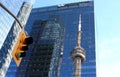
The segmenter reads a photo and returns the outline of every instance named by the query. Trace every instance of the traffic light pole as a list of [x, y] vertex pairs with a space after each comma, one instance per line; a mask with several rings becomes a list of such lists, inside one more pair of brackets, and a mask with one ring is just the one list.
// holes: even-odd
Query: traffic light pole
[[19, 26], [21, 29], [21, 31], [18, 36], [16, 43], [15, 42], [14, 46], [12, 50], [12, 53], [11, 53], [14, 60], [17, 66], [19, 66], [21, 62], [22, 58], [26, 56], [26, 52], [28, 49], [29, 43], [30, 45], [33, 41], [33, 38], [27, 35], [24, 29], [24, 25], [25, 25], [29, 15], [32, 8], [32, 4], [27, 2], [24, 2], [19, 12], [17, 18], [8, 8], [7, 10], [7, 6], [6, 8], [0, 1], [0, 6], [9, 14], [13, 17], [18, 24], [14, 24], [13, 26]]
[[16, 16], [9, 10], [0, 2], [0, 6], [12, 16], [18, 23], [21, 29], [23, 29], [22, 25]]

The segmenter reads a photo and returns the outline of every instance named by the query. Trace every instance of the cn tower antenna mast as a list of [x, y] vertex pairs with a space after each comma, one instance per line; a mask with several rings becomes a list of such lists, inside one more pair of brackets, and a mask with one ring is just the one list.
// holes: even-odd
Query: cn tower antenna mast
[[78, 29], [78, 33], [77, 42], [77, 46], [75, 47], [81, 47], [80, 43], [81, 45], [81, 14], [79, 17]]
[[85, 51], [81, 46], [81, 14], [79, 17], [78, 31], [77, 42], [76, 47], [72, 50], [71, 55], [72, 59], [73, 59], [75, 69], [74, 67], [74, 73], [73, 77], [81, 77], [81, 64], [85, 59]]

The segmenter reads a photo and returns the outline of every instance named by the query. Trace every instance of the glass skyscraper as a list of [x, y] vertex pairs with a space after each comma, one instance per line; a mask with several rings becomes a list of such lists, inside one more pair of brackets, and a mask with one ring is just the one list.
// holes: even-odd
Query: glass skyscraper
[[[35, 25], [32, 28], [32, 32], [31, 30], [30, 34], [33, 38], [34, 40], [34, 44], [33, 42], [32, 46], [28, 52], [29, 55], [30, 53], [30, 56], [28, 60], [29, 60], [27, 64], [26, 70], [25, 77], [31, 77], [29, 76], [34, 77], [57, 77], [58, 75], [59, 59], [61, 57], [61, 53], [63, 52], [61, 48], [63, 44], [64, 29], [64, 25], [61, 20], [59, 16], [53, 16], [55, 15], [51, 16], [48, 19], [44, 20], [36, 20], [33, 24]], [[20, 64], [23, 65], [24, 61], [23, 63]]]
[[[95, 46], [95, 36], [94, 15], [94, 2], [92, 1], [84, 1], [86, 2], [81, 2], [65, 4], [54, 6], [33, 9], [31, 13], [25, 29], [29, 35], [33, 37], [34, 41], [27, 52], [26, 57], [23, 58], [19, 67], [15, 64], [14, 60], [12, 59], [11, 52], [16, 41], [16, 37], [20, 31], [19, 26], [15, 25], [17, 24], [11, 16], [13, 23], [12, 22], [11, 25], [10, 29], [6, 28], [5, 28], [8, 33], [4, 34], [5, 36], [6, 34], [5, 40], [2, 40], [1, 44], [0, 57], [0, 77], [73, 77], [74, 73], [74, 65], [71, 56], [71, 52], [76, 45], [77, 40], [77, 36], [79, 20], [80, 14], [81, 16], [81, 23], [82, 29], [81, 46], [85, 49], [86, 53], [86, 61], [82, 63], [82, 77], [96, 77], [96, 67]], [[23, 15], [19, 14], [20, 6], [19, 9], [16, 14], [23, 24], [25, 25], [25, 22], [22, 21], [25, 16], [24, 17], [25, 12]], [[2, 24], [0, 21], [0, 25], [6, 24], [1, 18], [2, 22]], [[5, 3], [9, 3], [9, 1], [2, 1]], [[2, 12], [0, 12], [1, 16], [3, 16]], [[3, 30], [1, 30], [0, 34], [2, 34]], [[0, 10], [1, 8], [3, 12], [3, 10], [1, 7]], [[7, 20], [7, 16], [6, 19], [4, 20]], [[3, 36], [4, 35], [0, 35], [1, 36]], [[22, 2], [21, 5], [22, 7]]]
[[[14, 69], [15, 72], [15, 68], [13, 67], [17, 67], [13, 65], [15, 65], [16, 64], [12, 62], [15, 62], [13, 61], [11, 53], [13, 49], [13, 47], [15, 44], [17, 40], [15, 39], [17, 38], [20, 31], [21, 31], [21, 27], [20, 29], [19, 25], [11, 15], [0, 6], [0, 77], [14, 77], [14, 74], [12, 73]], [[1, 3], [17, 17], [20, 22], [23, 26], [25, 25], [29, 15], [32, 8], [32, 2], [35, 0], [0, 0], [0, 4]], [[9, 64], [10, 66], [12, 65], [13, 70], [10, 69], [11, 70], [7, 70], [9, 69]]]
[[27, 52], [27, 56], [25, 57], [23, 62], [22, 62], [18, 73], [16, 74], [23, 74], [22, 70], [21, 72], [20, 69], [23, 68], [24, 68], [24, 76], [19, 76], [22, 77], [73, 77], [74, 69], [73, 60], [72, 62], [71, 56], [71, 52], [76, 45], [77, 40], [77, 36], [79, 20], [79, 16], [81, 15], [81, 21], [82, 29], [81, 27], [82, 33], [81, 42], [81, 46], [85, 49], [86, 53], [86, 61], [82, 63], [82, 69], [81, 76], [84, 77], [96, 77], [96, 66], [95, 47], [95, 34], [94, 15], [94, 2], [92, 1], [86, 1], [84, 2], [80, 2], [67, 4], [63, 4], [55, 6], [40, 8], [33, 9], [30, 16], [27, 24], [25, 29], [27, 30], [29, 34], [33, 37], [34, 41], [33, 45], [31, 46], [29, 51]]

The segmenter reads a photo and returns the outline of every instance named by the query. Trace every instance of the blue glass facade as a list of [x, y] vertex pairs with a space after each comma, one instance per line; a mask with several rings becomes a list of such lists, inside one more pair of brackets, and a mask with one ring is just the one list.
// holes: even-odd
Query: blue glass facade
[[[11, 28], [14, 21], [14, 19], [10, 14], [9, 16], [9, 12], [8, 14], [4, 9], [0, 7], [0, 22], [1, 20], [0, 25], [0, 37], [3, 37], [1, 38], [0, 39], [0, 50], [2, 46], [4, 42], [4, 40], [5, 40], [10, 29]], [[22, 5], [24, 0], [15, 1], [11, 0], [7, 1], [8, 0], [1, 0], [0, 2], [5, 6], [16, 16], [18, 13]], [[16, 10], [15, 8], [16, 6]]]
[[49, 77], [47, 76], [52, 77], [57, 77], [58, 75], [59, 69], [58, 71], [59, 63], [59, 59], [62, 55], [60, 54], [64, 51], [61, 48], [63, 44], [64, 29], [64, 25], [59, 17], [60, 16], [52, 15], [54, 16], [49, 16], [48, 19], [44, 20], [45, 19], [41, 20], [34, 20], [36, 21], [32, 24], [35, 26], [33, 26], [31, 31], [30, 34], [33, 37], [34, 41], [30, 48], [29, 49], [28, 53], [27, 51], [27, 56], [24, 58], [23, 59], [16, 73], [16, 77]]
[[[60, 73], [60, 77], [73, 77], [74, 66], [70, 54], [72, 50], [76, 45], [77, 34], [78, 30], [79, 16], [81, 15], [82, 34], [81, 43], [82, 47], [86, 50], [86, 61], [82, 63], [82, 77], [96, 77], [96, 65], [95, 48], [95, 34], [94, 17], [94, 6], [93, 1], [84, 1], [86, 2], [81, 2], [68, 4], [64, 4], [56, 6], [41, 8], [39, 8], [33, 9], [27, 24], [26, 27], [26, 29], [30, 35], [34, 36], [35, 39], [42, 34], [38, 32], [42, 32], [40, 31], [44, 30], [39, 27], [40, 26], [35, 26], [35, 24], [33, 24], [37, 21], [40, 22], [42, 20], [50, 20], [48, 19], [52, 16], [55, 16], [60, 17], [61, 20], [64, 25], [65, 33], [64, 35], [63, 33], [63, 48], [62, 63], [60, 63], [62, 65], [56, 65], [56, 70], [55, 68], [54, 70], [51, 71], [52, 75], [53, 76], [48, 76], [51, 77], [56, 77], [56, 75], [54, 75], [53, 74], [55, 74], [57, 69], [57, 73]], [[44, 36], [44, 37], [48, 37], [49, 36], [49, 32], [48, 34], [46, 33]], [[31, 76], [37, 77], [37, 75], [33, 75]], [[57, 51], [55, 52], [61, 52], [59, 51], [55, 50]], [[44, 75], [40, 77], [45, 77]], [[30, 52], [27, 53], [30, 55]], [[58, 68], [59, 66], [61, 68], [59, 69]], [[33, 45], [33, 49], [35, 49], [34, 47]], [[56, 60], [56, 57], [52, 57], [55, 58]], [[60, 60], [60, 56], [59, 59], [57, 60]], [[57, 63], [59, 64], [60, 61]], [[46, 34], [48, 35], [46, 36], [45, 36]], [[39, 40], [38, 38], [37, 42]], [[34, 34], [31, 33], [33, 32]], [[47, 30], [45, 31], [47, 32]], [[44, 60], [43, 58], [42, 60]], [[55, 65], [54, 63], [53, 65]], [[49, 66], [48, 68], [50, 68]], [[48, 70], [50, 71], [50, 69]]]
[[[1, 7], [0, 8], [0, 77], [14, 77], [14, 73], [12, 73], [16, 71], [16, 69], [10, 70], [8, 70], [9, 66], [9, 65], [12, 66], [12, 68], [15, 68], [16, 66], [12, 58], [11, 52], [12, 52], [13, 47], [15, 44], [17, 40], [15, 39], [17, 38], [19, 33], [21, 29], [18, 24], [19, 23], [15, 22], [15, 19]], [[17, 17], [18, 17], [18, 18], [22, 24], [23, 25], [24, 25], [27, 19], [27, 17], [19, 18], [23, 16], [21, 8], [23, 7], [23, 4], [27, 4], [28, 3], [29, 5], [29, 1], [27, 0], [0, 0], [1, 3], [6, 7]], [[13, 64], [14, 65], [10, 65], [10, 63], [12, 64], [13, 61]], [[23, 19], [23, 21], [20, 20]], [[8, 71], [9, 73], [9, 74], [7, 73]]]
[[[16, 40], [12, 40], [16, 38], [17, 32], [18, 31], [19, 33], [19, 28], [18, 26], [14, 26], [14, 28], [11, 24], [10, 30], [6, 34], [5, 41], [1, 44], [0, 57], [0, 77], [69, 77], [73, 77], [74, 66], [71, 57], [71, 52], [76, 45], [78, 26], [79, 19], [80, 13], [82, 16], [82, 20], [81, 18], [82, 24], [82, 46], [86, 51], [86, 60], [82, 65], [82, 77], [96, 77], [96, 67], [95, 48], [95, 35], [94, 16], [94, 8], [93, 1], [88, 1], [84, 2], [80, 2], [76, 3], [66, 4], [55, 6], [50, 7], [40, 8], [33, 9], [28, 21], [28, 22], [25, 28], [27, 31], [29, 35], [33, 36], [34, 41], [32, 46], [31, 44], [30, 49], [31, 50], [27, 51], [27, 56], [23, 58], [23, 59], [19, 67], [17, 67], [13, 59], [12, 60], [11, 52], [13, 45], [14, 44]], [[0, 31], [1, 35], [0, 36], [3, 36], [2, 32], [4, 31], [2, 30]], [[5, 13], [2, 14], [0, 11], [1, 16]], [[7, 32], [8, 29], [5, 28]], [[14, 22], [14, 18], [12, 21]], [[5, 72], [6, 74], [5, 76], [4, 76]], [[7, 74], [6, 72], [3, 71], [7, 71]], [[10, 65], [10, 66], [7, 65], [11, 64]], [[1, 21], [0, 24], [1, 26]]]

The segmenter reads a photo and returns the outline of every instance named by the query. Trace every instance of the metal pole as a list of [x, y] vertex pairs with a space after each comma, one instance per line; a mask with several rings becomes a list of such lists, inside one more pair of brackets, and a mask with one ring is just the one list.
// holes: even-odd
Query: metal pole
[[9, 11], [0, 1], [0, 6], [12, 16], [18, 23], [21, 29], [23, 28], [22, 25], [15, 15], [11, 12], [10, 13], [10, 9]]

